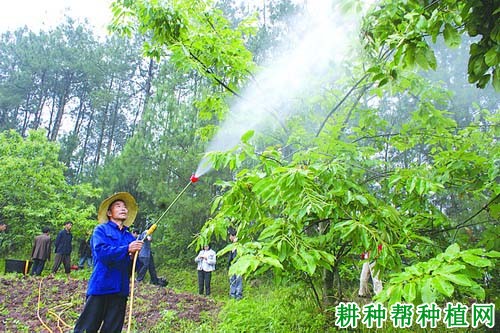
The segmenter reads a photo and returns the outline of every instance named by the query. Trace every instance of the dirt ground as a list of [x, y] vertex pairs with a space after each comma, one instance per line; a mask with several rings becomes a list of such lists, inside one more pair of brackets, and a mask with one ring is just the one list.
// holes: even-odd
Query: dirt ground
[[[23, 277], [0, 277], [0, 332], [71, 332], [75, 322], [83, 308], [87, 284], [86, 280], [31, 277], [25, 276]], [[146, 332], [159, 323], [162, 318], [162, 312], [169, 310], [175, 312], [177, 320], [183, 319], [197, 322], [201, 321], [200, 314], [208, 312], [218, 312], [217, 303], [211, 299], [187, 293], [176, 293], [172, 289], [148, 284], [135, 285], [134, 292], [134, 303], [132, 321], [136, 331]], [[129, 300], [124, 328], [126, 331], [130, 298]]]

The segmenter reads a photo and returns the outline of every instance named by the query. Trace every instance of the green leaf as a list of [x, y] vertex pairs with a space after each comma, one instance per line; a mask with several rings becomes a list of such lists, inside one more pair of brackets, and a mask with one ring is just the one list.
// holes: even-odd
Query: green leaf
[[436, 70], [437, 66], [437, 62], [434, 51], [430, 48], [427, 48], [425, 51], [425, 56], [429, 65], [430, 68], [434, 70]]
[[298, 270], [299, 271], [303, 271], [306, 265], [302, 257], [295, 253], [294, 254], [290, 256], [290, 260], [294, 268]]
[[221, 202], [223, 197], [221, 196], [217, 196], [213, 201], [213, 202], [211, 206], [211, 214], [212, 214], [219, 208], [220, 202]]
[[260, 262], [255, 256], [250, 255], [246, 255], [241, 257], [235, 262], [235, 263], [231, 265], [231, 272], [233, 272], [236, 274], [240, 274], [242, 275], [248, 272], [253, 272], [258, 267]]
[[403, 272], [399, 273], [396, 273], [390, 280], [391, 283], [398, 284], [402, 282], [410, 280], [413, 276], [413, 275], [408, 272]]
[[462, 256], [463, 261], [464, 261], [469, 264], [476, 267], [485, 267], [492, 266], [492, 262], [490, 260], [468, 253], [462, 253], [461, 258]]
[[395, 186], [402, 178], [400, 175], [396, 175], [396, 176], [391, 177], [389, 183], [389, 187], [391, 188]]
[[379, 87], [381, 87], [387, 84], [389, 81], [387, 77], [385, 77], [385, 78], [379, 81], [378, 86]]
[[404, 64], [408, 67], [413, 67], [415, 62], [415, 46], [411, 44], [405, 46], [404, 57]]
[[261, 262], [264, 264], [272, 266], [278, 268], [282, 270], [284, 268], [280, 261], [278, 259], [270, 257], [263, 257], [262, 259], [261, 257]]
[[250, 130], [246, 132], [242, 135], [241, 139], [242, 141], [242, 142], [246, 143], [253, 137], [255, 132], [253, 131], [255, 130]]
[[472, 293], [472, 295], [476, 297], [477, 299], [482, 301], [485, 299], [486, 295], [485, 291], [480, 285], [476, 284], [474, 284], [470, 289]]
[[426, 189], [427, 188], [425, 180], [421, 178], [418, 178], [416, 187], [417, 189], [417, 193], [420, 195], [422, 195]]
[[455, 264], [451, 265], [444, 265], [440, 266], [438, 272], [449, 273], [453, 273], [462, 270], [466, 268], [464, 265], [460, 264]]
[[485, 251], [482, 255], [493, 258], [500, 258], [500, 252], [498, 251], [491, 250], [493, 251], [486, 252]]
[[496, 204], [491, 204], [489, 207], [489, 214], [495, 219], [500, 219], [500, 203]]
[[353, 196], [351, 191], [347, 191], [346, 193], [346, 197], [344, 197], [344, 200], [345, 204], [349, 204], [353, 199]]
[[421, 288], [421, 294], [422, 302], [425, 303], [431, 303], [435, 301], [436, 300], [436, 296], [432, 287], [432, 282], [430, 278], [426, 278], [428, 279], [425, 279], [422, 287]]
[[259, 240], [264, 240], [268, 238], [274, 238], [280, 231], [281, 230], [277, 222], [264, 229], [259, 236]]
[[320, 254], [323, 259], [330, 265], [333, 266], [335, 264], [336, 258], [333, 254], [324, 251], [320, 251]]
[[451, 24], [447, 23], [446, 22], [445, 27], [443, 33], [445, 43], [448, 47], [453, 48], [460, 46], [461, 42], [461, 38], [456, 28], [454, 28]]
[[454, 283], [459, 285], [468, 287], [472, 285], [473, 281], [467, 276], [462, 274], [451, 274], [439, 272], [435, 274], [441, 276], [444, 278]]
[[391, 289], [390, 296], [389, 304], [393, 304], [397, 302], [401, 302], [402, 292], [402, 288], [401, 288], [398, 286], [392, 286], [390, 287], [395, 287]]
[[430, 65], [428, 60], [426, 56], [427, 55], [426, 48], [428, 48], [427, 46], [425, 47], [419, 47], [416, 49], [415, 56], [415, 60], [418, 65], [422, 68], [426, 70], [430, 68]]
[[423, 273], [422, 267], [419, 265], [412, 265], [414, 266], [409, 266], [405, 268], [405, 271], [416, 276], [421, 276]]
[[306, 252], [305, 251], [301, 251], [299, 254], [304, 260], [307, 266], [303, 267], [304, 272], [305, 270], [309, 275], [313, 275], [316, 270], [317, 265], [316, 262], [315, 258]]
[[428, 23], [425, 17], [426, 16], [420, 15], [417, 24], [415, 26], [419, 31], [422, 30], [426, 29], [428, 27]]
[[500, 54], [499, 56], [500, 48], [491, 47], [485, 54], [484, 59], [485, 57], [485, 62], [488, 66], [493, 67], [491, 66], [496, 66], [499, 62]]
[[428, 30], [432, 38], [432, 42], [436, 44], [437, 37], [440, 33], [443, 22], [439, 15], [439, 12], [436, 8], [432, 13], [431, 19], [429, 21], [429, 28]]
[[412, 193], [416, 185], [416, 178], [411, 178], [410, 181], [410, 185], [408, 189], [408, 193]]
[[359, 202], [364, 206], [367, 206], [368, 204], [368, 200], [364, 196], [357, 194], [356, 196], [355, 194], [355, 199]]
[[446, 249], [445, 253], [452, 256], [458, 254], [460, 252], [460, 248], [458, 244], [456, 243], [455, 243], [451, 245]]
[[496, 92], [500, 92], [500, 72], [497, 67], [493, 72], [493, 76], [492, 83], [494, 88]]
[[403, 295], [406, 301], [410, 303], [414, 301], [416, 298], [417, 291], [416, 284], [415, 282], [409, 282], [411, 283], [407, 283], [403, 288]]
[[446, 280], [439, 277], [435, 277], [433, 278], [432, 279], [432, 284], [435, 289], [442, 294], [448, 297], [451, 297], [454, 291], [454, 286]]

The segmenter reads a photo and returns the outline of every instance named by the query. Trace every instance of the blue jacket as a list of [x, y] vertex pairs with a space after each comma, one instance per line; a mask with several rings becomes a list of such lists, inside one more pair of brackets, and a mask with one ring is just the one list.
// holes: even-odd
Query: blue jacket
[[130, 285], [129, 287], [132, 259], [128, 252], [128, 247], [131, 242], [137, 239], [129, 232], [128, 227], [123, 227], [121, 231], [114, 222], [108, 221], [107, 223], [101, 224], [96, 227], [92, 236], [91, 241], [92, 256], [94, 261], [94, 267], [88, 284], [87, 295], [100, 295], [117, 294], [128, 297]]

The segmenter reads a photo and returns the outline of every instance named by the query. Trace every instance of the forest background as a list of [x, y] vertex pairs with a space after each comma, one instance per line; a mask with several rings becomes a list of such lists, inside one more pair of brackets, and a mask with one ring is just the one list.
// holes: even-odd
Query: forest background
[[[389, 303], [477, 302], [498, 304], [498, 225], [500, 213], [499, 97], [500, 81], [498, 72], [500, 31], [498, 1], [381, 1], [366, 9], [361, 1], [323, 2], [328, 30], [316, 30], [319, 16], [310, 17], [311, 2], [269, 0], [255, 7], [232, 1], [114, 1], [112, 35], [99, 39], [88, 25], [71, 19], [49, 31], [34, 32], [24, 28], [3, 33], [0, 42], [0, 218], [9, 224], [8, 234], [2, 235], [1, 256], [27, 258], [33, 239], [45, 224], [58, 231], [66, 220], [73, 220], [76, 239], [95, 226], [96, 207], [103, 198], [117, 191], [129, 191], [141, 206], [135, 225], [142, 230], [155, 221], [190, 181], [193, 172], [200, 177], [162, 219], [155, 234], [155, 257], [161, 268], [192, 268], [194, 255], [201, 242], [212, 241], [221, 258], [234, 247], [238, 249], [238, 259], [229, 272], [243, 275], [247, 282], [272, 279], [274, 288], [295, 285], [313, 305], [310, 312], [323, 316], [318, 326], [332, 318], [332, 307], [354, 295], [363, 252], [376, 253], [376, 267], [385, 283], [378, 300]], [[227, 246], [227, 227], [237, 228], [239, 243]]]

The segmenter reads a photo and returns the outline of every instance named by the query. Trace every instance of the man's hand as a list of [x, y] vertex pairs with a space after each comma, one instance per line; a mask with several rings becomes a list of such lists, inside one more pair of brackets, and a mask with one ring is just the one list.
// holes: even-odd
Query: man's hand
[[129, 253], [134, 253], [140, 251], [144, 243], [143, 241], [139, 240], [135, 240], [129, 244], [128, 249]]

